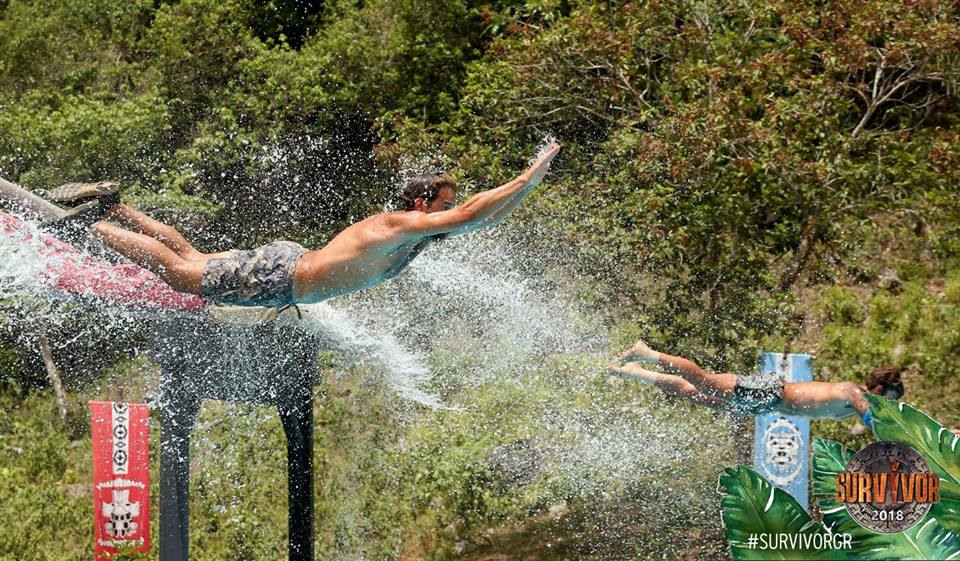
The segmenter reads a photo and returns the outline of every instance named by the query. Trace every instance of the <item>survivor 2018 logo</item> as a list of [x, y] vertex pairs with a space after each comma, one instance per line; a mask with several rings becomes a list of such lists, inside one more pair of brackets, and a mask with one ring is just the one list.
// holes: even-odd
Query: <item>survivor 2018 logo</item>
[[893, 442], [875, 442], [860, 450], [847, 465], [845, 471], [836, 475], [837, 500], [845, 505], [850, 516], [866, 529], [880, 533], [894, 533], [906, 531], [924, 518], [931, 508], [932, 504], [940, 502], [939, 477], [932, 473], [925, 459], [914, 449], [906, 445]]

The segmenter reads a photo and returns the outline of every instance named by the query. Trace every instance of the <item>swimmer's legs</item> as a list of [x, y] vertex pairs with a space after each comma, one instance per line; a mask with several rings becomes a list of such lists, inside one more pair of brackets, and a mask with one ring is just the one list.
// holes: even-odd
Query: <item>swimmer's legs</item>
[[695, 386], [680, 376], [647, 370], [635, 363], [631, 363], [623, 366], [608, 365], [608, 371], [614, 375], [629, 380], [635, 380], [652, 385], [667, 394], [685, 398], [697, 404], [715, 407], [722, 405], [723, 400], [706, 396], [697, 390]]
[[736, 376], [732, 374], [709, 373], [694, 362], [688, 359], [659, 352], [652, 349], [642, 341], [638, 341], [620, 357], [621, 363], [637, 360], [659, 364], [690, 383], [699, 392], [707, 396], [723, 399], [728, 399], [733, 397], [736, 381]]
[[665, 368], [682, 377], [696, 387], [699, 392], [711, 397], [729, 399], [733, 397], [736, 384], [736, 375], [727, 373], [711, 373], [704, 370], [694, 362], [685, 358], [659, 353], [658, 362]]
[[142, 212], [136, 210], [125, 204], [121, 203], [114, 206], [107, 212], [106, 217], [159, 241], [182, 259], [191, 260], [203, 259], [206, 255], [195, 249], [177, 229], [154, 219]]
[[181, 257], [165, 244], [149, 236], [124, 229], [105, 221], [100, 221], [93, 226], [93, 234], [105, 244], [139, 265], [155, 273], [176, 290], [200, 295], [202, 290], [201, 283], [203, 267], [206, 263], [205, 259], [188, 260]]

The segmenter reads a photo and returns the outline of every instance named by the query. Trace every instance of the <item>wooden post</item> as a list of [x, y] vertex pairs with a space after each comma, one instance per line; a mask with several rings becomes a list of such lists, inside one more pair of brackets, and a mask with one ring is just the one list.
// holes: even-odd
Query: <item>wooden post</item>
[[28, 211], [38, 215], [43, 218], [58, 218], [63, 216], [65, 212], [57, 206], [26, 190], [21, 187], [0, 177], [0, 200], [3, 200], [16, 209]]
[[45, 333], [40, 333], [39, 338], [42, 358], [47, 372], [48, 378], [55, 393], [59, 414], [61, 419], [65, 419], [67, 414], [66, 397], [61, 378], [53, 358], [51, 347]]

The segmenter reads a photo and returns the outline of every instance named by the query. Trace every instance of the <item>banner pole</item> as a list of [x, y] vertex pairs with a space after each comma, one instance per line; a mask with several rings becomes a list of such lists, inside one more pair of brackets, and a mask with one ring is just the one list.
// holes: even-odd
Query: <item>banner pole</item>
[[[791, 494], [805, 509], [809, 509], [809, 479], [810, 419], [776, 413], [756, 416], [754, 435], [754, 469], [773, 484]], [[787, 382], [812, 382], [812, 365], [810, 355], [763, 352], [761, 359], [760, 372], [779, 374]]]

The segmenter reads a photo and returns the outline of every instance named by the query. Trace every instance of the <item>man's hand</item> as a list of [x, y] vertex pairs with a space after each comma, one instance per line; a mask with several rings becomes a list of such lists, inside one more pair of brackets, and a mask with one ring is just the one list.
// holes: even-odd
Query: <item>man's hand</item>
[[532, 166], [520, 176], [528, 187], [534, 187], [540, 183], [547, 172], [552, 161], [559, 151], [560, 147], [558, 143], [553, 143], [548, 148], [544, 154], [540, 156]]
[[629, 362], [638, 361], [658, 361], [660, 353], [651, 349], [643, 340], [639, 340], [620, 356], [619, 361], [621, 365]]

